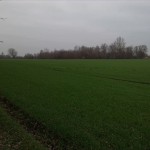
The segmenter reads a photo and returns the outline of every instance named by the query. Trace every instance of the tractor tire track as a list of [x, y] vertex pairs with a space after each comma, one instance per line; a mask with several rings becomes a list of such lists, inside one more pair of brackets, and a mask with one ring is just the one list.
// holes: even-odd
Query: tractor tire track
[[51, 131], [47, 129], [47, 127], [42, 123], [38, 121], [34, 118], [32, 117], [28, 114], [23, 111], [18, 107], [16, 106], [7, 99], [7, 98], [0, 96], [0, 105], [8, 114], [9, 115], [21, 125], [29, 134], [33, 135], [34, 138], [42, 144], [49, 150], [75, 150], [78, 148], [75, 148], [67, 141], [66, 140], [61, 138], [57, 135]]
[[[107, 76], [106, 74], [106, 76], [99, 74], [101, 75], [95, 75], [93, 74], [92, 76], [92, 74], [88, 76], [86, 75], [88, 77], [94, 77], [106, 79], [119, 81], [133, 83], [139, 84], [150, 85], [150, 83], [148, 82], [139, 81], [124, 79], [112, 77]], [[51, 68], [51, 70], [57, 72], [61, 72], [73, 74], [84, 76], [85, 76], [85, 74], [73, 72], [70, 72], [55, 68]]]

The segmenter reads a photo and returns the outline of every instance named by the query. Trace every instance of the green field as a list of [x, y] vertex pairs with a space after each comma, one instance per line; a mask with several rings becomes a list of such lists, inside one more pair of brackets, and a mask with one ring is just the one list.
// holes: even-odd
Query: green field
[[150, 60], [0, 60], [0, 95], [5, 96], [13, 103], [36, 119], [45, 124], [47, 128], [66, 141], [72, 144], [75, 149], [99, 150], [133, 150], [131, 149], [140, 150], [149, 150], [150, 146]]
[[26, 131], [17, 123], [10, 117], [7, 114], [1, 107], [0, 110], [0, 150], [46, 150], [39, 142], [35, 141], [35, 140], [30, 134], [26, 133]]

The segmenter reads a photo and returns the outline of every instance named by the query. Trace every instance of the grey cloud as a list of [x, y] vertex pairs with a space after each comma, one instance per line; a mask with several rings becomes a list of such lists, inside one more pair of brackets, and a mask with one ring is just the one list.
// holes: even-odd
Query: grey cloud
[[18, 50], [20, 55], [24, 54], [31, 51], [33, 53], [37, 52], [41, 49], [46, 47], [50, 49], [72, 48], [76, 45], [82, 45], [82, 44], [90, 46], [100, 44], [104, 42], [110, 43], [114, 41], [117, 36], [123, 36], [126, 40], [129, 45], [131, 44], [135, 45], [142, 44], [147, 44], [150, 48], [150, 21], [149, 17], [150, 11], [150, 1], [136, 1], [134, 2], [126, 1], [67, 1], [69, 0], [64, 1], [60, 0], [56, 1], [48, 1], [44, 0], [21, 1], [7, 0], [0, 3], [0, 17], [4, 17], [9, 18], [4, 21], [0, 21], [0, 40], [4, 40], [4, 43], [0, 45], [0, 52], [5, 51], [12, 46]]

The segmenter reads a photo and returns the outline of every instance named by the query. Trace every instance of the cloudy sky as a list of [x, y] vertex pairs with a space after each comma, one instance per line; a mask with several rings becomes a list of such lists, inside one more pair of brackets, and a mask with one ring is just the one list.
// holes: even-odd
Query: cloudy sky
[[4, 43], [0, 44], [0, 54], [2, 51], [6, 54], [8, 48], [13, 47], [18, 51], [19, 55], [23, 55], [28, 52], [35, 53], [39, 52], [41, 48], [42, 49], [47, 48], [51, 50], [56, 49], [67, 49], [72, 48], [76, 45], [96, 46], [106, 42], [109, 44], [113, 42], [118, 36], [122, 36], [126, 41], [127, 45], [135, 45], [146, 44], [150, 50], [150, 0], [131, 0], [133, 1], [125, 0], [17, 0], [2, 0], [0, 3], [0, 18], [8, 18], [4, 20], [0, 19], [0, 41], [4, 41]]

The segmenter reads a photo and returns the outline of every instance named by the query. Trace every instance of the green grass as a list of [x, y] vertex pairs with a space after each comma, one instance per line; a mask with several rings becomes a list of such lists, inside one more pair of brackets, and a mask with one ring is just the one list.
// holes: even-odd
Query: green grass
[[[140, 82], [150, 83], [150, 61], [146, 60], [0, 60], [0, 94], [5, 96], [22, 109], [38, 120], [43, 122], [49, 129], [64, 139], [72, 143], [76, 147], [95, 150], [98, 149], [118, 149], [116, 150], [129, 149], [144, 150], [149, 149], [150, 145], [150, 84], [141, 84]], [[124, 81], [109, 79], [112, 78], [126, 80], [139, 82], [140, 83], [135, 83]]]
[[3, 150], [45, 150], [45, 149], [39, 142], [35, 141], [33, 137], [24, 130], [18, 123], [13, 120], [12, 119], [12, 118], [8, 116], [6, 112], [0, 107], [0, 149]]

